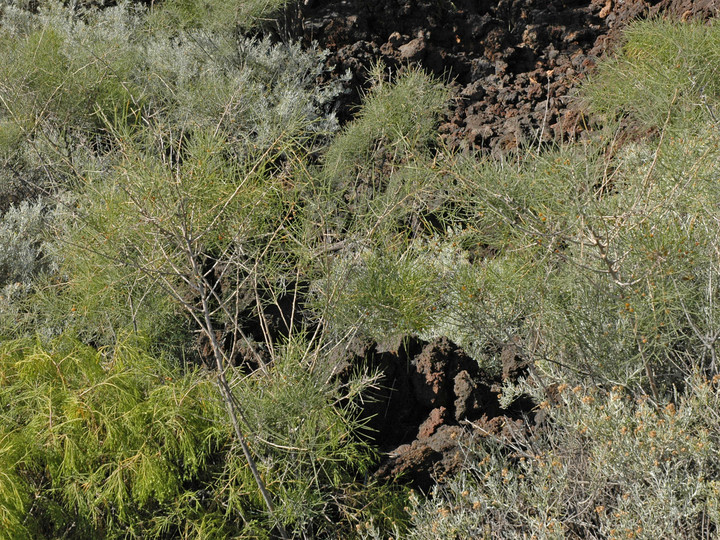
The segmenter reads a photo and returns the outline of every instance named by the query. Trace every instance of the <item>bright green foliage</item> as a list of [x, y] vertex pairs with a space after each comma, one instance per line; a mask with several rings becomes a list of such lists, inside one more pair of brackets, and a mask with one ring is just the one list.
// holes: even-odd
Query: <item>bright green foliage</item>
[[[352, 470], [360, 477], [367, 473], [375, 458], [359, 437], [362, 425], [354, 419], [359, 411], [357, 399], [369, 382], [356, 378], [343, 390], [339, 382], [333, 382], [335, 366], [326, 361], [319, 350], [298, 339], [281, 346], [270, 378], [247, 379], [238, 390], [243, 399], [246, 418], [250, 425], [255, 426], [254, 437], [259, 441], [270, 441], [269, 448], [274, 444], [282, 456], [282, 461], [275, 458], [268, 461], [268, 466], [274, 474], [274, 481], [267, 487], [279, 497], [278, 514], [285, 522], [297, 524], [296, 533], [301, 533], [307, 524], [313, 524], [313, 536], [323, 537], [332, 533], [335, 525], [316, 518], [338, 512], [327, 495], [335, 493], [342, 499], [346, 497], [345, 490], [352, 490], [353, 477], [347, 474]], [[341, 518], [347, 521], [355, 510], [350, 507]], [[268, 394], [273, 396], [270, 404], [267, 398]]]
[[[376, 339], [381, 340], [388, 337], [423, 332], [432, 321], [432, 306], [427, 303], [434, 298], [433, 292], [436, 288], [436, 275], [427, 271], [419, 262], [407, 255], [398, 257], [396, 252], [384, 253], [372, 252], [361, 258], [355, 257], [346, 264], [341, 264], [338, 272], [342, 274], [335, 278], [338, 289], [329, 293], [338, 295], [329, 317], [336, 324], [343, 324], [349, 326], [356, 326], [366, 334]], [[340, 289], [339, 283], [346, 284]]]
[[[292, 265], [292, 260], [282, 256], [284, 249], [279, 232], [283, 227], [294, 194], [282, 186], [283, 176], [269, 177], [267, 167], [286, 146], [272, 148], [254, 162], [241, 163], [227, 158], [222, 136], [199, 132], [182, 147], [177, 142], [174, 150], [183, 156], [181, 165], [174, 166], [155, 152], [164, 142], [161, 131], [157, 139], [147, 132], [138, 140], [123, 139], [125, 157], [112, 174], [93, 182], [79, 203], [67, 251], [66, 270], [71, 277], [64, 286], [65, 309], [82, 309], [83, 321], [105, 334], [99, 343], [105, 343], [117, 333], [130, 329], [157, 334], [164, 316], [171, 325], [175, 313], [197, 301], [197, 284], [192, 281], [197, 265], [213, 265], [220, 261], [215, 279], [220, 280], [213, 303], [218, 311], [218, 324], [228, 321], [235, 308], [244, 309], [256, 299], [249, 291], [254, 281], [281, 272], [269, 257], [267, 272], [263, 256], [271, 250], [286, 265]], [[115, 318], [105, 323], [94, 318], [109, 313]], [[91, 253], [86, 253], [87, 245], [93, 246]]]
[[[48, 202], [11, 208], [2, 221], [9, 239], [2, 267], [6, 280], [21, 279], [22, 290], [2, 297], [2, 337], [39, 335], [38, 343], [5, 341], [0, 370], [3, 415], [0, 442], [4, 479], [0, 500], [3, 529], [16, 537], [182, 537], [187, 538], [268, 537], [275, 524], [308, 536], [345, 529], [371, 500], [381, 514], [386, 507], [372, 487], [359, 491], [356, 476], [365, 474], [375, 455], [360, 438], [354, 401], [372, 379], [359, 375], [339, 381], [316, 342], [266, 343], [273, 365], [249, 375], [222, 370], [233, 387], [250, 449], [277, 508], [269, 514], [212, 380], [219, 374], [196, 371], [186, 359], [200, 357], [196, 332], [226, 331], [236, 341], [220, 354], [239, 356], [238, 347], [256, 347], [242, 332], [247, 310], [262, 318], [263, 298], [280, 294], [297, 271], [287, 224], [295, 213], [305, 157], [336, 126], [333, 116], [322, 112], [336, 90], [315, 85], [323, 55], [293, 46], [240, 38], [231, 31], [192, 24], [185, 30], [171, 30], [126, 4], [100, 11], [75, 12], [53, 5], [36, 16], [9, 8], [3, 14], [3, 49], [14, 62], [1, 70], [4, 177], [22, 174], [37, 192], [49, 188]], [[16, 201], [24, 192], [11, 186], [6, 200]], [[72, 195], [59, 197], [57, 187], [72, 190]]]
[[321, 226], [330, 236], [342, 232], [360, 241], [384, 238], [401, 232], [405, 225], [404, 220], [415, 214], [427, 203], [425, 190], [433, 177], [432, 172], [425, 172], [431, 158], [431, 145], [435, 140], [434, 131], [441, 113], [446, 106], [447, 94], [443, 85], [420, 71], [408, 71], [391, 83], [383, 81], [380, 74], [376, 74], [375, 85], [368, 95], [357, 118], [336, 137], [325, 154], [319, 193], [313, 195], [313, 204], [323, 205], [320, 209]]
[[[50, 537], [68, 530], [74, 539], [95, 536], [114, 537], [123, 527], [135, 522], [130, 529], [132, 536], [140, 537], [156, 528], [152, 515], [175, 515], [175, 527], [180, 527], [184, 513], [192, 508], [191, 486], [219, 464], [219, 453], [228, 442], [229, 433], [222, 419], [222, 409], [214, 396], [214, 387], [194, 373], [181, 374], [129, 343], [106, 355], [63, 339], [47, 350], [31, 343], [13, 342], [5, 344], [2, 350], [0, 400], [5, 411], [2, 418], [3, 471], [14, 476], [12, 484], [2, 483], [3, 498], [17, 491], [24, 502], [8, 513], [11, 525], [33, 537]], [[222, 512], [207, 509], [215, 522], [223, 522]]]
[[[261, 503], [244, 462], [237, 457], [224, 408], [209, 377], [196, 370], [171, 368], [166, 360], [148, 355], [135, 340], [120, 342], [114, 350], [98, 351], [63, 338], [47, 348], [28, 342], [7, 342], [0, 355], [0, 404], [4, 412], [0, 420], [0, 461], [4, 477], [0, 490], [3, 531], [17, 531], [17, 537], [52, 537], [69, 531], [71, 538], [116, 537], [148, 538], [174, 536], [186, 538], [253, 537], [264, 529]], [[331, 493], [341, 494], [354, 469], [362, 473], [372, 457], [365, 445], [355, 438], [354, 411], [334, 405], [343, 395], [337, 385], [327, 384], [330, 367], [319, 356], [307, 356], [307, 346], [297, 343], [288, 346], [271, 375], [237, 379], [236, 395], [246, 406], [246, 421], [253, 429], [253, 445], [260, 454], [269, 488], [281, 492], [278, 516], [297, 531], [324, 530], [319, 515], [333, 511]]]

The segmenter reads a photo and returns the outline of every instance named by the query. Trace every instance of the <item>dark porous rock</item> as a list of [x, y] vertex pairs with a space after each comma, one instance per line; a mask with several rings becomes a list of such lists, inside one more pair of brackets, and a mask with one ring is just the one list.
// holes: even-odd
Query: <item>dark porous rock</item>
[[427, 45], [424, 36], [422, 35], [399, 47], [399, 55], [402, 60], [412, 62], [418, 62], [424, 60], [427, 50]]
[[432, 410], [425, 421], [420, 425], [417, 436], [418, 440], [423, 440], [427, 439], [437, 432], [438, 428], [444, 425], [447, 420], [447, 408], [443, 407], [439, 407]]
[[502, 374], [503, 381], [516, 382], [520, 376], [526, 375], [528, 370], [528, 362], [522, 358], [522, 351], [521, 344], [519, 339], [514, 339], [504, 345], [501, 352]]
[[454, 403], [454, 415], [457, 422], [477, 416], [483, 409], [483, 404], [488, 409], [493, 408], [494, 404], [491, 400], [489, 388], [475, 379], [465, 369], [456, 375], [454, 379], [453, 392], [455, 398]]
[[442, 455], [434, 450], [425, 442], [415, 440], [410, 444], [402, 445], [392, 451], [376, 471], [375, 477], [389, 481], [409, 481], [415, 487], [426, 492], [432, 486], [434, 465], [441, 460]]
[[345, 378], [359, 368], [379, 373], [378, 386], [365, 395], [361, 404], [364, 418], [369, 428], [368, 435], [385, 456], [374, 476], [381, 480], [409, 482], [420, 490], [430, 486], [434, 480], [447, 477], [457, 471], [463, 460], [462, 441], [469, 442], [473, 437], [486, 436], [489, 432], [503, 434], [503, 430], [492, 423], [495, 418], [501, 427], [530, 417], [535, 404], [530, 400], [515, 400], [512, 410], [502, 410], [498, 400], [502, 380], [483, 372], [464, 351], [445, 336], [426, 342], [414, 337], [395, 337], [380, 344], [357, 337], [332, 353], [336, 377]]

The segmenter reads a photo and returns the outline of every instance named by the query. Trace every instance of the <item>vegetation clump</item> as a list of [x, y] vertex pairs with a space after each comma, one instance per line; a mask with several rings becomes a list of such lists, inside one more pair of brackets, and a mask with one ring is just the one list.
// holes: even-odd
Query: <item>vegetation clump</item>
[[[0, 30], [0, 134], [0, 536], [11, 538], [315, 538], [712, 537], [718, 525], [718, 336], [720, 164], [716, 117], [718, 26], [647, 21], [629, 28], [624, 45], [581, 90], [589, 111], [604, 123], [580, 142], [528, 147], [501, 160], [444, 148], [435, 130], [450, 95], [443, 83], [414, 68], [388, 78], [380, 65], [356, 118], [341, 128], [330, 111], [341, 86], [321, 83], [323, 51], [257, 35], [285, 6], [285, 2], [168, 2], [147, 6], [124, 3], [98, 10], [50, 2], [33, 11], [11, 2], [1, 5]], [[337, 360], [355, 337], [386, 341], [410, 334], [429, 339], [446, 336], [461, 346], [486, 373], [501, 373], [504, 348], [511, 342], [530, 371], [500, 389], [503, 408], [530, 396], [537, 407], [525, 430], [463, 442], [463, 470], [422, 495], [372, 478], [381, 456], [363, 409], [382, 377], [365, 365], [346, 365]]]

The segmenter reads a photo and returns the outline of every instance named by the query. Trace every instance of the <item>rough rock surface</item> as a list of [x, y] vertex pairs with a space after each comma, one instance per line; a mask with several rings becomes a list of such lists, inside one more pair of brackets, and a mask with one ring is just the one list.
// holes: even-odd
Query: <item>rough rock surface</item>
[[337, 77], [349, 70], [353, 77], [348, 83], [349, 92], [338, 105], [341, 119], [350, 118], [366, 80], [369, 67], [381, 58], [392, 71], [399, 71], [410, 65], [419, 65], [450, 82], [454, 92], [454, 102], [440, 130], [446, 141], [453, 146], [487, 150], [497, 153], [514, 149], [521, 143], [576, 137], [584, 128], [584, 119], [571, 98], [573, 89], [602, 56], [616, 44], [625, 25], [638, 17], [662, 15], [684, 19], [704, 19], [717, 15], [720, 0], [385, 0], [374, 2], [355, 0], [305, 0], [300, 11], [300, 34], [306, 42], [315, 41], [332, 52], [327, 62]]
[[[472, 438], [491, 435], [508, 436], [512, 430], [529, 430], [528, 419], [532, 418], [534, 405], [529, 399], [518, 399], [510, 410], [503, 410], [498, 401], [502, 378], [490, 376], [479, 369], [477, 363], [445, 337], [426, 342], [411, 337], [381, 345], [368, 340], [356, 339], [336, 358], [338, 372], [348, 372], [360, 365], [380, 373], [379, 387], [365, 404], [364, 413], [368, 419], [370, 434], [385, 456], [376, 473], [377, 478], [393, 480], [406, 478], [417, 488], [428, 489], [433, 482], [457, 471], [463, 463], [462, 443]], [[515, 367], [511, 377], [523, 376], [527, 372], [513, 356]]]

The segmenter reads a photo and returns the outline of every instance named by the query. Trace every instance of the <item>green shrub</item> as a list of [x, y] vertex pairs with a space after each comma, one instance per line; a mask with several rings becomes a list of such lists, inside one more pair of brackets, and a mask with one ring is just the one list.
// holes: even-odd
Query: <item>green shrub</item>
[[441, 83], [429, 77], [421, 70], [409, 70], [390, 83], [382, 80], [382, 64], [375, 69], [374, 86], [365, 98], [362, 108], [354, 121], [333, 141], [324, 158], [324, 173], [333, 179], [334, 189], [342, 191], [352, 190], [358, 179], [370, 184], [371, 188], [365, 199], [372, 200], [376, 184], [382, 189], [384, 176], [390, 176], [396, 167], [407, 164], [415, 157], [427, 155], [429, 146], [436, 140], [435, 129], [441, 112], [445, 109], [448, 97], [447, 91]]
[[698, 22], [679, 23], [670, 19], [663, 20], [657, 19], [637, 22], [624, 30], [624, 43], [618, 54], [612, 58], [601, 62], [596, 73], [584, 87], [584, 93], [593, 109], [601, 114], [611, 118], [628, 114], [648, 128], [662, 128], [668, 120], [673, 124], [681, 122], [690, 125], [716, 115], [717, 99], [720, 89], [720, 77], [717, 72], [717, 67], [720, 63], [720, 28], [714, 21], [706, 25]]
[[[147, 9], [126, 3], [100, 10], [73, 10], [51, 2], [36, 15], [9, 7], [1, 20], [0, 52], [6, 60], [0, 69], [1, 107], [0, 155], [16, 170], [44, 188], [62, 183], [82, 186], [89, 171], [109, 170], [116, 150], [111, 134], [114, 129], [136, 129], [142, 122], [158, 122], [174, 132], [174, 137], [189, 136], [198, 129], [225, 133], [228, 150], [239, 154], [273, 145], [278, 138], [298, 137], [311, 147], [314, 139], [337, 130], [335, 118], [328, 110], [328, 104], [341, 90], [340, 82], [324, 86], [315, 84], [323, 69], [323, 53], [314, 48], [302, 49], [297, 43], [274, 44], [268, 39], [239, 38], [229, 30], [179, 29], [149, 23]], [[36, 179], [38, 169], [48, 178]]]
[[29, 28], [12, 27], [5, 18], [0, 45], [5, 60], [0, 76], [3, 92], [3, 116], [28, 139], [47, 138], [48, 143], [57, 147], [56, 160], [64, 160], [68, 168], [72, 166], [73, 153], [81, 146], [91, 144], [92, 138], [103, 125], [103, 116], [113, 117], [129, 103], [139, 108], [139, 91], [128, 82], [131, 69], [135, 59], [128, 47], [130, 27], [124, 27], [122, 32], [104, 32], [104, 25], [88, 26], [74, 18], [71, 13], [51, 4], [50, 10], [33, 19]]
[[167, 0], [155, 8], [153, 15], [154, 23], [166, 26], [185, 28], [200, 28], [214, 32], [240, 29], [246, 31], [252, 28], [262, 26], [271, 22], [281, 14], [287, 5], [292, 3], [288, 0], [234, 0], [230, 1], [212, 0]]
[[[115, 349], [99, 351], [62, 337], [47, 348], [30, 342], [4, 342], [0, 358], [0, 403], [4, 412], [0, 422], [0, 460], [4, 477], [0, 493], [0, 514], [5, 525], [2, 532], [17, 531], [16, 537], [45, 538], [67, 533], [73, 538], [101, 537], [151, 538], [173, 536], [186, 538], [267, 537], [271, 525], [264, 516], [263, 504], [244, 461], [239, 457], [223, 405], [217, 396], [212, 374], [190, 369], [182, 371], [145, 352], [143, 343], [135, 338], [119, 341]], [[270, 489], [280, 494], [277, 516], [296, 532], [336, 530], [336, 524], [325, 522], [323, 514], [341, 511], [333, 501], [354, 483], [354, 474], [362, 474], [374, 456], [356, 436], [356, 411], [335, 405], [349, 397], [339, 384], [327, 384], [332, 366], [299, 341], [284, 348], [272, 373], [249, 376], [230, 374], [238, 399], [246, 405], [244, 422], [252, 429], [251, 439]], [[351, 388], [361, 391], [365, 382], [357, 378]], [[344, 513], [360, 512], [345, 501]]]
[[[211, 221], [193, 223], [200, 228], [215, 219], [215, 227], [201, 238], [208, 251], [225, 250], [237, 233], [261, 244], [266, 239], [263, 221], [277, 217], [261, 211], [276, 204], [280, 179], [262, 187], [262, 180], [283, 167], [289, 170], [326, 134], [337, 128], [334, 117], [322, 111], [339, 87], [314, 84], [322, 69], [322, 54], [316, 50], [304, 51], [297, 45], [234, 38], [230, 33], [195, 30], [171, 34], [164, 28], [148, 28], [146, 10], [126, 4], [98, 11], [76, 12], [53, 4], [36, 15], [8, 8], [3, 19], [4, 43], [12, 60], [0, 74], [0, 84], [13, 90], [4, 95], [6, 169], [1, 178], [21, 176], [30, 187], [9, 182], [3, 186], [11, 203], [38, 190], [46, 192], [63, 185], [78, 192], [77, 207], [60, 205], [72, 216], [72, 225], [59, 232], [60, 259], [64, 261], [61, 276], [50, 276], [23, 305], [16, 301], [8, 319], [17, 319], [26, 332], [52, 336], [72, 328], [89, 343], [107, 344], [128, 327], [157, 336], [170, 334], [172, 341], [188, 339], [185, 326], [179, 333], [169, 330], [179, 322], [157, 280], [123, 268], [137, 263], [137, 247], [127, 243], [142, 227], [136, 216], [115, 212], [131, 194], [144, 202], [138, 211], [147, 211], [162, 220], [173, 213], [172, 205], [190, 201], [195, 214]], [[266, 152], [245, 193], [238, 195], [222, 217], [206, 214], [217, 201], [207, 197], [225, 197], [235, 189], [239, 176]], [[242, 222], [251, 206], [239, 202], [253, 190], [257, 218]], [[179, 172], [186, 181], [179, 197], [172, 193], [173, 175]], [[129, 193], [122, 192], [122, 170], [129, 175]], [[177, 159], [191, 164], [179, 171], [171, 170]], [[203, 181], [218, 183], [209, 191]], [[231, 230], [239, 223], [244, 232]], [[282, 252], [273, 251], [277, 263]], [[147, 128], [139, 127], [141, 117]]]
[[[204, 467], [216, 468], [220, 450], [229, 436], [211, 385], [201, 383], [197, 373], [180, 374], [134, 347], [124, 347], [105, 357], [97, 351], [65, 341], [57, 342], [51, 350], [20, 342], [8, 342], [3, 345], [0, 396], [5, 414], [2, 420], [2, 454], [10, 459], [4, 463], [3, 470], [14, 476], [14, 484], [3, 484], [3, 496], [17, 491], [27, 501], [8, 517], [11, 524], [31, 537], [44, 537], [67, 532], [76, 538], [98, 535], [113, 537], [131, 520], [138, 520], [129, 530], [134, 537], [153, 530], [152, 512], [174, 514], [192, 509], [192, 485], [202, 478]], [[208, 518], [223, 523], [223, 515], [208, 508]], [[177, 507], [183, 501], [187, 508]], [[6, 454], [15, 447], [15, 454]]]
[[[362, 372], [340, 381], [326, 353], [359, 332], [380, 341], [393, 335], [448, 336], [467, 350], [486, 370], [499, 371], [502, 347], [512, 341], [533, 365], [532, 380], [502, 389], [505, 406], [522, 393], [534, 395], [548, 422], [533, 440], [519, 434], [509, 447], [486, 441], [467, 449], [466, 471], [412, 508], [415, 537], [627, 536], [685, 537], [717, 527], [717, 379], [720, 172], [715, 109], [716, 26], [641, 23], [630, 29], [624, 49], [585, 88], [590, 104], [608, 120], [608, 127], [579, 143], [523, 153], [500, 161], [445, 149], [434, 132], [448, 94], [441, 83], [412, 68], [390, 82], [378, 74], [355, 120], [339, 133], [329, 107], [340, 85], [317, 86], [324, 56], [318, 50], [239, 37], [239, 33], [286, 3], [250, 4], [169, 1], [150, 9], [126, 4], [100, 10], [44, 6], [37, 15], [5, 5], [1, 21], [0, 112], [0, 336], [0, 529], [13, 537], [155, 537], [268, 537], [279, 524], [298, 537], [377, 537], [406, 534], [405, 492], [363, 479], [376, 455], [363, 440], [357, 405], [373, 377]], [[628, 115], [651, 130], [641, 140], [620, 146], [609, 119]], [[291, 299], [290, 330], [279, 333], [266, 310]], [[192, 368], [201, 356], [215, 371]], [[255, 458], [261, 473], [259, 483], [248, 466]], [[538, 389], [558, 388], [556, 402]], [[260, 496], [263, 482], [275, 507]]]
[[435, 138], [433, 132], [447, 97], [445, 87], [420, 71], [411, 70], [391, 82], [384, 82], [379, 74], [356, 119], [336, 137], [326, 152], [322, 166], [303, 188], [303, 198], [308, 202], [303, 209], [303, 219], [295, 228], [297, 236], [312, 255], [317, 279], [314, 287], [316, 308], [340, 336], [350, 326], [377, 337], [425, 330], [432, 318], [427, 301], [434, 286], [434, 278], [418, 260], [417, 253], [410, 249], [413, 232], [409, 225], [430, 208], [436, 196], [431, 147]]
[[363, 257], [353, 256], [346, 264], [336, 263], [335, 274], [324, 285], [323, 298], [333, 306], [328, 311], [327, 319], [339, 328], [356, 328], [366, 335], [380, 341], [391, 336], [423, 333], [433, 320], [433, 307], [430, 303], [434, 297], [437, 275], [422, 266], [418, 260], [407, 254], [381, 253], [374, 251]]
[[[621, 111], [661, 131], [619, 148], [607, 129], [581, 146], [568, 146], [501, 162], [460, 158], [449, 160], [439, 177], [448, 177], [445, 222], [471, 225], [454, 228], [455, 261], [474, 252], [467, 248], [477, 241], [483, 260], [467, 266], [467, 276], [479, 276], [478, 267], [500, 265], [525, 270], [505, 277], [495, 288], [497, 301], [511, 306], [512, 319], [523, 323], [509, 328], [520, 337], [522, 356], [535, 362], [532, 378], [518, 387], [505, 385], [502, 402], [507, 406], [521, 393], [533, 395], [545, 420], [541, 431], [529, 438], [517, 431], [511, 441], [479, 441], [467, 451], [466, 470], [426, 500], [416, 500], [411, 537], [560, 538], [710, 537], [717, 526], [717, 469], [711, 456], [716, 450], [717, 353], [718, 189], [717, 127], [711, 98], [702, 99], [699, 86], [712, 87], [715, 26], [686, 25], [680, 28], [653, 21], [630, 29], [627, 48], [589, 83], [592, 101], [605, 112]], [[697, 87], [686, 69], [698, 70]], [[472, 327], [469, 316], [459, 326]], [[522, 289], [530, 278], [533, 290]], [[641, 67], [629, 70], [631, 60]], [[656, 114], [657, 102], [666, 107]], [[680, 67], [670, 61], [682, 58]]]

